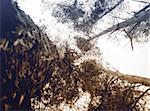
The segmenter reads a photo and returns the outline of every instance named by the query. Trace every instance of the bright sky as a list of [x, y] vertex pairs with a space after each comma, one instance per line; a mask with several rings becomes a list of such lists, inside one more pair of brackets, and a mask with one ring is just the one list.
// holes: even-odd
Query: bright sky
[[[118, 70], [123, 73], [128, 74], [135, 74], [141, 76], [150, 78], [150, 42], [145, 44], [134, 44], [134, 51], [132, 51], [130, 45], [129, 41], [125, 40], [123, 40], [119, 42], [117, 42], [111, 39], [107, 39], [106, 35], [104, 36], [98, 40], [98, 44], [97, 46], [101, 49], [103, 53], [103, 57], [106, 62], [110, 63], [112, 67]], [[73, 37], [76, 35], [81, 35], [83, 34], [74, 31], [71, 24], [66, 24], [58, 23], [56, 19], [51, 15], [52, 10], [56, 3], [58, 3], [61, 1], [65, 1], [67, 0], [43, 0], [44, 1], [47, 3], [43, 5], [42, 0], [22, 0], [17, 0], [19, 4], [19, 5], [33, 20], [37, 25], [46, 27], [46, 31], [52, 41], [62, 42], [66, 40], [70, 42], [70, 44], [74, 44]], [[124, 0], [127, 5], [123, 6], [123, 5], [118, 8], [120, 9], [116, 9], [113, 13], [116, 16], [120, 16], [123, 18], [129, 17], [130, 15], [126, 13], [126, 11], [130, 12], [135, 11], [137, 11], [142, 4], [137, 2], [133, 2], [132, 0]], [[103, 20], [98, 23], [97, 24], [93, 30], [93, 33], [97, 33], [101, 30], [111, 26], [114, 21], [112, 20], [110, 15], [108, 15], [103, 18]], [[86, 10], [90, 9], [87, 7], [90, 6], [93, 0], [89, 0], [87, 1], [89, 2], [85, 4]], [[119, 13], [118, 11], [123, 9], [125, 11], [123, 11]], [[86, 1], [88, 0], [79, 0], [82, 1]], [[122, 20], [116, 20], [120, 22]], [[122, 34], [118, 35], [121, 36], [121, 35]]]

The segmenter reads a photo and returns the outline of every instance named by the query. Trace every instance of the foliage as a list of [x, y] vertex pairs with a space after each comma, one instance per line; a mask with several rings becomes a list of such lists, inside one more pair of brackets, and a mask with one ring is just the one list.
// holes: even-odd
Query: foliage
[[[83, 89], [83, 92], [88, 92], [91, 96], [91, 101], [89, 105], [89, 110], [111, 110], [116, 111], [123, 110], [127, 111], [129, 110], [133, 110], [137, 111], [144, 107], [145, 101], [145, 95], [149, 95], [148, 90], [144, 92], [137, 90], [138, 84], [134, 83], [130, 83], [121, 79], [117, 76], [113, 75], [109, 75], [105, 69], [99, 64], [94, 60], [85, 60], [78, 65], [73, 64], [75, 60], [80, 58], [80, 55], [73, 50], [66, 47], [66, 50], [64, 58], [59, 58], [56, 46], [49, 42], [50, 52], [44, 51], [43, 41], [39, 41], [35, 39], [31, 39], [27, 36], [21, 36], [23, 37], [11, 43], [10, 41], [6, 40], [1, 40], [1, 53], [2, 57], [1, 61], [3, 65], [1, 68], [2, 72], [1, 76], [2, 88], [2, 95], [1, 97], [3, 109], [15, 109], [19, 108], [24, 109], [30, 109], [32, 104], [32, 108], [36, 108], [37, 101], [43, 102], [45, 108], [54, 106], [58, 107], [64, 100], [68, 104], [73, 105], [79, 97], [79, 89]], [[34, 98], [31, 105], [30, 99]], [[26, 32], [22, 32], [22, 35], [25, 35]]]
[[87, 10], [86, 12], [86, 10], [83, 2], [77, 0], [73, 0], [73, 2], [71, 3], [67, 2], [65, 3], [57, 4], [53, 11], [52, 15], [58, 19], [58, 21], [64, 23], [73, 22], [74, 28], [76, 30], [81, 31], [85, 33], [90, 33], [93, 27], [98, 21], [99, 20], [104, 16], [110, 12], [122, 3], [125, 0], [95, 0], [92, 7], [92, 2], [91, 4], [89, 13]]

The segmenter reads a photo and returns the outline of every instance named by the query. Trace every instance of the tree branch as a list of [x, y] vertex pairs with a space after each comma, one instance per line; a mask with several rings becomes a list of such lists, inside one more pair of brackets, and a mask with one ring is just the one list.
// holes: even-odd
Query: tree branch
[[134, 104], [131, 108], [132, 111], [133, 107], [134, 109], [136, 105], [141, 98], [150, 90], [150, 88], [149, 88], [139, 96], [136, 100]]
[[134, 49], [133, 44], [133, 39], [129, 33], [124, 29], [125, 34], [126, 33], [130, 40], [132, 50], [133, 52], [133, 47]]
[[140, 12], [135, 15], [137, 16], [134, 16], [124, 21], [113, 26], [109, 28], [108, 28], [100, 33], [88, 39], [88, 41], [90, 41], [99, 37], [110, 32], [115, 30], [115, 31], [126, 27], [136, 23], [139, 22], [145, 21], [145, 20], [149, 19], [150, 12], [150, 8], [149, 10], [140, 11]]
[[137, 76], [125, 74], [122, 74], [122, 73], [109, 70], [103, 70], [109, 75], [116, 76], [120, 77], [121, 80], [123, 80], [127, 81], [131, 83], [138, 83], [146, 86], [150, 86], [150, 78], [148, 78]]

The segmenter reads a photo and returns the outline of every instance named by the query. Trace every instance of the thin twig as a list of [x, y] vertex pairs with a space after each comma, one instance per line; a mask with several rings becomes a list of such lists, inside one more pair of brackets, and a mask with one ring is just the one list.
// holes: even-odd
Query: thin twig
[[150, 88], [149, 88], [139, 96], [132, 107], [131, 106], [131, 110], [135, 107], [138, 101], [150, 90]]
[[130, 40], [132, 50], [132, 52], [134, 47], [133, 46], [133, 40], [131, 39], [133, 39], [129, 33], [124, 29], [124, 31], [128, 36]]

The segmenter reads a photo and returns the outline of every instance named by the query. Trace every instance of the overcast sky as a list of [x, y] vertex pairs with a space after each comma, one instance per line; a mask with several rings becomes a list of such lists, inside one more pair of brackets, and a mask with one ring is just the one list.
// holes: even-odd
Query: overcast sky
[[[122, 40], [119, 42], [115, 41], [117, 40], [107, 39], [108, 34], [104, 36], [101, 37], [103, 38], [98, 39], [98, 43], [97, 45], [101, 50], [103, 54], [102, 55], [105, 61], [111, 64], [112, 67], [118, 70], [123, 73], [128, 74], [132, 74], [150, 78], [150, 51], [149, 46], [150, 48], [150, 42], [145, 44], [134, 44], [134, 51], [131, 50], [130, 42], [127, 40]], [[65, 40], [70, 42], [70, 44], [74, 44], [73, 37], [76, 35], [84, 35], [82, 34], [74, 31], [71, 23], [66, 24], [58, 23], [58, 22], [55, 17], [51, 15], [53, 7], [55, 7], [55, 3], [59, 3], [62, 1], [66, 1], [68, 0], [43, 0], [47, 3], [43, 5], [42, 0], [21, 0], [17, 0], [21, 9], [25, 11], [33, 20], [38, 26], [44, 26], [46, 27], [46, 31], [52, 41], [60, 41], [63, 43]], [[131, 0], [124, 0], [126, 5], [122, 5], [115, 10], [110, 15], [106, 15], [103, 19], [96, 24], [92, 31], [95, 34], [102, 30], [106, 29], [106, 28], [111, 26], [114, 23], [116, 23], [111, 15], [115, 16], [119, 16], [123, 18], [126, 18], [132, 16], [129, 14], [125, 12], [131, 12], [136, 11], [144, 6], [143, 5], [142, 3], [135, 2]], [[84, 1], [86, 10], [89, 10], [89, 8], [94, 0], [78, 0], [80, 1]], [[121, 22], [123, 20], [119, 19], [118, 18], [117, 22]], [[124, 35], [120, 33], [116, 36], [122, 36]], [[148, 3], [148, 0], [144, 0], [147, 1]], [[111, 35], [114, 36], [116, 35]]]

